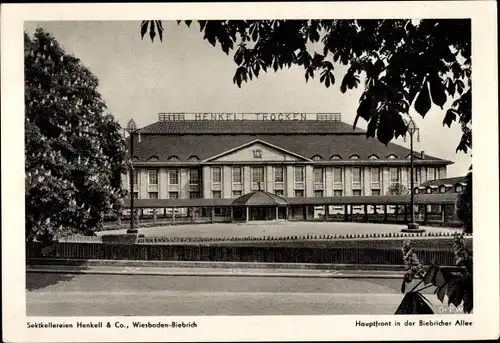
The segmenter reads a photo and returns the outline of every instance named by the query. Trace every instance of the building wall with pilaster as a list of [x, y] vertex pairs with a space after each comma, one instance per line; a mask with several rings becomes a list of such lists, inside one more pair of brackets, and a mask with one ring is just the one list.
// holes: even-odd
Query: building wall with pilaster
[[226, 166], [223, 166], [221, 171], [222, 175], [222, 188], [221, 193], [223, 198], [232, 198], [232, 170], [230, 166], [224, 165]]
[[203, 198], [209, 199], [212, 198], [211, 185], [211, 177], [210, 173], [211, 171], [210, 166], [203, 166], [202, 171], [202, 176]]
[[371, 172], [370, 168], [372, 167], [366, 167], [362, 168], [362, 174], [363, 178], [362, 187], [362, 195], [371, 195]]
[[[149, 185], [148, 174], [148, 167], [136, 167], [135, 170], [138, 174], [138, 184], [134, 191], [138, 193], [140, 199], [149, 199], [149, 192], [158, 192], [159, 199], [169, 199], [169, 192], [179, 192], [179, 199], [189, 199], [191, 190], [189, 184], [189, 167], [158, 167], [158, 186]], [[377, 166], [380, 170], [380, 195], [386, 195], [390, 185], [390, 167], [386, 166], [367, 165], [361, 166], [361, 195], [371, 196], [371, 168]], [[280, 164], [283, 168], [283, 196], [288, 197], [295, 197], [296, 186], [300, 188], [294, 181], [295, 172], [294, 168], [298, 164]], [[233, 198], [232, 165], [221, 165], [221, 181], [220, 190], [223, 198]], [[208, 199], [213, 197], [212, 191], [211, 166], [201, 166], [200, 171], [200, 184], [199, 191], [201, 196]], [[304, 179], [303, 188], [305, 197], [314, 197], [314, 163], [304, 164]], [[326, 166], [322, 165], [324, 178], [323, 183], [323, 196], [329, 197], [334, 196], [334, 179], [333, 166]], [[274, 164], [264, 164], [264, 182], [260, 189], [273, 193], [276, 191], [274, 176]], [[342, 166], [343, 178], [343, 195], [349, 196], [353, 195], [353, 179], [352, 166]], [[252, 192], [251, 177], [251, 166], [242, 164], [242, 173], [241, 194]], [[400, 183], [409, 188], [409, 166], [400, 166]], [[170, 169], [177, 169], [179, 173], [179, 185], [169, 185], [168, 174]], [[431, 165], [430, 168], [436, 168], [439, 178], [446, 178], [446, 166], [435, 166]], [[421, 183], [427, 181], [426, 173], [428, 166], [415, 166], [420, 171]], [[129, 172], [121, 176], [123, 188], [129, 191]]]
[[330, 197], [328, 196], [333, 196], [333, 168], [329, 166], [326, 166], [324, 171], [325, 173], [325, 185], [324, 192], [325, 196]]
[[389, 167], [383, 167], [382, 170], [382, 181], [381, 195], [386, 195], [389, 189], [390, 185], [390, 174]]
[[314, 175], [313, 166], [311, 165], [306, 165], [305, 168], [305, 183], [304, 187], [305, 187], [304, 195], [307, 197], [313, 197], [314, 195]]

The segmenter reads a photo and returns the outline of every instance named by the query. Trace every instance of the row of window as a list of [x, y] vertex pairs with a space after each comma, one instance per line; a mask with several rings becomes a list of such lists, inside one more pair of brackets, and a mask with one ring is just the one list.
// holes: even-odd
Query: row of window
[[[376, 189], [380, 189], [381, 177], [381, 169], [378, 167], [371, 167], [370, 172], [371, 188]], [[251, 175], [252, 183], [264, 183], [265, 177], [264, 167], [259, 166], [257, 167], [251, 167]], [[362, 168], [358, 167], [352, 167], [352, 175], [353, 189], [361, 189], [362, 179]], [[338, 189], [343, 188], [343, 174], [342, 167], [337, 167], [333, 169], [333, 175], [334, 189]], [[189, 169], [188, 178], [189, 185], [200, 185], [200, 169]], [[179, 185], [179, 169], [168, 169], [168, 185]], [[232, 167], [232, 183], [238, 184], [243, 182], [242, 167]], [[277, 165], [274, 169], [274, 183], [284, 183], [284, 167]], [[304, 166], [296, 166], [294, 169], [294, 183], [304, 183]], [[222, 167], [212, 167], [212, 183], [222, 183]], [[148, 169], [148, 185], [158, 185], [158, 169]], [[324, 168], [314, 168], [314, 184], [323, 184], [324, 176]], [[390, 168], [390, 184], [400, 183], [400, 168]], [[435, 180], [439, 178], [439, 169], [427, 167], [427, 180]], [[421, 183], [422, 175], [425, 171], [421, 168], [414, 168], [414, 181], [417, 185]], [[134, 173], [133, 177], [134, 185], [138, 184], [138, 174]], [[410, 177], [408, 177], [408, 185], [410, 185]]]
[[[189, 169], [188, 176], [188, 181], [189, 185], [200, 185], [200, 173], [199, 169]], [[168, 169], [168, 185], [179, 185], [179, 169]], [[158, 176], [159, 172], [158, 169], [148, 169], [148, 185], [158, 185]], [[136, 185], [138, 184], [138, 173], [134, 172], [133, 175], [133, 184]]]

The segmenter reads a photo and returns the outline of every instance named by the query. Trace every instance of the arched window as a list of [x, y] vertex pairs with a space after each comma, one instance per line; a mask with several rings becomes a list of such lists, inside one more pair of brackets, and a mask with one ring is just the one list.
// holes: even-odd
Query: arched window
[[189, 157], [188, 160], [189, 161], [197, 161], [201, 160], [195, 155], [193, 155]]
[[376, 155], [371, 155], [370, 154], [369, 159], [376, 160], [374, 159], [378, 159], [380, 158]]
[[324, 159], [319, 155], [314, 155], [312, 158], [312, 160], [317, 161]]
[[461, 193], [463, 189], [462, 185], [461, 184], [457, 184], [455, 187], [455, 192], [457, 193]]
[[133, 156], [132, 159], [134, 161], [140, 161], [139, 157], [135, 156]]
[[155, 155], [151, 156], [148, 160], [149, 161], [158, 161], [159, 159], [159, 157]]
[[389, 159], [397, 159], [397, 156], [393, 154], [389, 155], [386, 157]]
[[169, 161], [178, 161], [180, 160], [178, 156], [174, 155], [173, 155], [169, 157], [168, 160]]
[[351, 160], [357, 160], [361, 158], [357, 155], [353, 155], [351, 156], [350, 157]]
[[332, 155], [331, 160], [341, 160], [342, 159], [340, 155]]
[[446, 191], [446, 186], [442, 185], [439, 190], [441, 194], [442, 193], [445, 193]]
[[431, 187], [427, 187], [426, 189], [426, 193], [428, 194], [432, 193], [432, 188]]
[[414, 194], [419, 194], [420, 192], [420, 190], [417, 186], [414, 190]]

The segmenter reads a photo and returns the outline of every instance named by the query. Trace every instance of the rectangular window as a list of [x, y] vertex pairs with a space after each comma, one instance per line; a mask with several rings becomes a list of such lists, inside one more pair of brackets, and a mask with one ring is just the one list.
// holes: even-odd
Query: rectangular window
[[241, 196], [242, 195], [242, 191], [241, 190], [237, 190], [232, 192], [233, 196], [233, 198], [236, 198]]
[[262, 186], [264, 182], [264, 168], [262, 167], [252, 167], [252, 176], [251, 174], [252, 179], [252, 183], [259, 184], [257, 183], [261, 183]]
[[168, 174], [169, 182], [170, 185], [178, 185], [179, 183], [179, 173], [177, 169], [170, 169]]
[[189, 172], [189, 185], [199, 185], [200, 181], [200, 174], [198, 169], [190, 169]]
[[283, 196], [284, 194], [283, 190], [275, 190], [275, 194], [279, 196]]
[[338, 190], [342, 190], [343, 188], [343, 172], [342, 168], [336, 168], [338, 167], [334, 168], [333, 169], [333, 188]]
[[177, 192], [169, 192], [169, 199], [179, 199], [179, 193]]
[[149, 199], [158, 199], [158, 192], [149, 192]]
[[213, 198], [221, 198], [221, 191], [214, 191], [212, 192]]
[[149, 185], [158, 185], [158, 169], [149, 169], [148, 172], [148, 179]]
[[317, 184], [323, 184], [323, 168], [314, 168], [314, 183]]
[[339, 197], [343, 195], [343, 191], [341, 190], [334, 190], [334, 195], [335, 197]]
[[323, 191], [321, 190], [315, 190], [314, 192], [314, 196], [317, 197], [323, 197]]
[[304, 195], [304, 191], [302, 190], [295, 190], [295, 197], [303, 197]]
[[353, 190], [353, 196], [361, 196], [361, 190], [357, 189], [359, 190]]
[[198, 192], [190, 192], [189, 195], [190, 199], [199, 199], [200, 197], [200, 193]]
[[275, 167], [274, 168], [275, 174], [274, 178], [274, 182], [277, 183], [283, 183], [284, 181], [284, 172], [283, 167], [279, 166]]
[[352, 169], [352, 188], [355, 189], [361, 189], [361, 168], [355, 167], [353, 168]]
[[233, 167], [232, 170], [232, 183], [242, 183], [242, 168], [240, 167]]
[[379, 187], [380, 189], [380, 168], [371, 168], [371, 182], [372, 188], [378, 189]]
[[212, 167], [212, 183], [221, 183], [222, 174], [221, 167]]
[[302, 166], [299, 166], [295, 167], [295, 181], [296, 183], [300, 183], [304, 182], [304, 167]]
[[380, 195], [380, 190], [381, 186], [380, 179], [381, 179], [380, 174], [380, 168], [374, 167], [370, 169], [370, 180], [371, 194], [374, 195]]
[[392, 185], [400, 183], [399, 176], [399, 168], [390, 168], [390, 184]]

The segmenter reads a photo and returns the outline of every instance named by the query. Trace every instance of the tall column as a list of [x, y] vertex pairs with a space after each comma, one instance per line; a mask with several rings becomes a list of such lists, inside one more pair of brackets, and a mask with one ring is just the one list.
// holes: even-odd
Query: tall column
[[279, 210], [278, 206], [276, 206], [275, 211], [275, 220], [278, 220], [279, 216]]
[[405, 167], [407, 166], [403, 166], [399, 169], [401, 170], [401, 184], [410, 191], [411, 191], [411, 183], [410, 185], [411, 179], [410, 180], [411, 173], [411, 168]]
[[211, 187], [210, 167], [208, 166], [203, 166], [202, 170], [203, 190], [203, 198], [207, 199], [212, 198]]
[[344, 181], [345, 195], [348, 196], [352, 196], [352, 168], [350, 167], [346, 167], [344, 168], [345, 172], [345, 177]]
[[381, 191], [381, 195], [385, 195], [389, 188], [390, 184], [390, 179], [389, 168], [387, 167], [383, 167], [381, 168], [382, 172], [382, 180]]
[[145, 199], [149, 198], [148, 193], [148, 179], [147, 170], [143, 168], [135, 168], [136, 172], [140, 173], [139, 174], [138, 176], [139, 190], [139, 198]]
[[189, 179], [188, 181], [189, 176], [188, 173], [189, 173], [188, 169], [184, 168], [180, 168], [179, 171], [179, 199], [188, 199], [189, 197], [189, 185], [188, 187]]
[[160, 168], [158, 174], [159, 181], [158, 198], [161, 199], [167, 199], [168, 197], [168, 169], [166, 168]]
[[286, 165], [286, 189], [285, 196], [288, 197], [294, 197], [294, 170], [292, 165], [288, 165], [287, 167]]
[[223, 166], [222, 171], [222, 198], [231, 198], [232, 196], [232, 182], [231, 167], [229, 166]]
[[251, 192], [251, 171], [250, 166], [244, 166], [243, 169], [243, 194], [246, 194]]
[[314, 195], [314, 169], [312, 165], [306, 165], [305, 168], [305, 192], [304, 192], [306, 197], [313, 197]]
[[366, 167], [362, 168], [363, 183], [362, 188], [362, 195], [371, 195], [371, 167], [367, 166], [369, 167]]
[[246, 209], [246, 215], [245, 220], [248, 224], [249, 220], [249, 211], [250, 213], [249, 208], [248, 206], [244, 209]]
[[266, 167], [265, 165], [266, 179], [265, 191], [273, 193], [274, 189], [274, 176], [273, 172], [274, 170], [273, 166], [269, 165], [267, 165]]
[[333, 171], [332, 167], [328, 166], [325, 169], [325, 186], [324, 193], [326, 197], [330, 197], [333, 196]]

